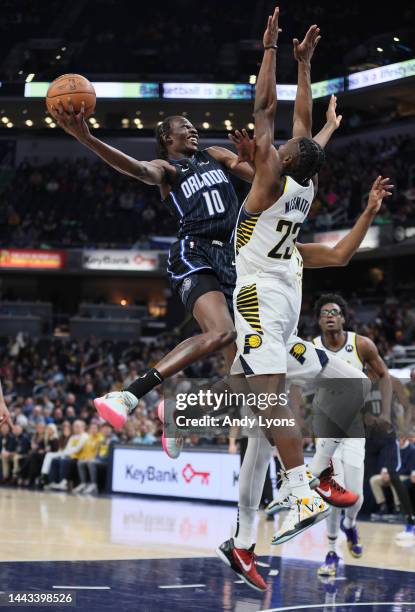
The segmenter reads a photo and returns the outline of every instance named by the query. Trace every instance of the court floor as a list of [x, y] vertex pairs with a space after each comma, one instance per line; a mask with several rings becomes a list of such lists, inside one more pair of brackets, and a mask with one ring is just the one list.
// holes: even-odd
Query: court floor
[[149, 612], [162, 610], [255, 612], [265, 610], [415, 610], [415, 546], [397, 546], [393, 536], [402, 527], [394, 525], [362, 523], [360, 527], [365, 555], [358, 561], [349, 556], [343, 539], [339, 549], [344, 562], [338, 578], [321, 581], [315, 572], [325, 555], [325, 525], [320, 524], [281, 547], [269, 545], [275, 524], [267, 522], [260, 516], [258, 526], [257, 551], [269, 588], [265, 594], [258, 593], [237, 580], [237, 576], [214, 555], [215, 547], [233, 534], [236, 511], [231, 506], [131, 497], [78, 497], [61, 493], [41, 493], [2, 488], [0, 492], [1, 528], [1, 591], [50, 591], [61, 593], [69, 589], [76, 594], [76, 609], [96, 611], [113, 609]]

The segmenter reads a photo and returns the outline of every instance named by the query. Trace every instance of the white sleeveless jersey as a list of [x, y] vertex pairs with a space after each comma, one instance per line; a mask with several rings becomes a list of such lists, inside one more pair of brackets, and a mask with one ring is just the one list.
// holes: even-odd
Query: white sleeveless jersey
[[356, 333], [348, 331], [346, 333], [346, 339], [342, 348], [337, 351], [330, 350], [323, 344], [321, 335], [313, 339], [313, 343], [319, 348], [324, 349], [327, 353], [335, 356], [345, 361], [357, 369], [364, 371], [364, 365], [358, 354], [356, 340]]
[[271, 207], [260, 213], [248, 213], [242, 205], [238, 218], [235, 233], [235, 262], [238, 281], [244, 277], [259, 274], [292, 279], [296, 277], [298, 270], [298, 265], [293, 259], [296, 239], [303, 223], [309, 212], [314, 196], [314, 187], [311, 179], [306, 187], [301, 185], [287, 175], [283, 194]]

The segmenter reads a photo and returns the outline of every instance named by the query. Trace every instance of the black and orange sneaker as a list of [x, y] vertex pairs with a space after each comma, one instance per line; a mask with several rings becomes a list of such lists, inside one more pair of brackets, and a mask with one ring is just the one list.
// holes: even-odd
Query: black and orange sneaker
[[320, 483], [315, 489], [324, 500], [326, 503], [335, 507], [345, 508], [354, 505], [359, 498], [359, 496], [347, 489], [341, 486], [334, 478], [334, 472], [331, 462], [329, 466], [318, 477]]
[[267, 590], [267, 586], [262, 576], [257, 572], [256, 565], [256, 556], [254, 552], [255, 544], [250, 547], [250, 549], [236, 548], [232, 537], [218, 547], [216, 551], [218, 556], [223, 562], [234, 570], [237, 575], [255, 590], [262, 592]]

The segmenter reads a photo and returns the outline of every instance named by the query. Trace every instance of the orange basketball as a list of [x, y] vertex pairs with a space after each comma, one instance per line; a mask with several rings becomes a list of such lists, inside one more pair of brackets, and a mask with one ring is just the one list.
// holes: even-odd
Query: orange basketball
[[96, 103], [96, 93], [94, 88], [90, 81], [81, 75], [77, 74], [65, 74], [54, 80], [50, 85], [47, 92], [46, 101], [46, 105], [49, 112], [51, 112], [51, 106], [57, 107], [57, 102], [61, 101], [65, 109], [68, 107], [68, 98], [70, 98], [76, 113], [80, 111], [82, 102], [85, 102], [85, 116], [89, 117], [94, 111]]

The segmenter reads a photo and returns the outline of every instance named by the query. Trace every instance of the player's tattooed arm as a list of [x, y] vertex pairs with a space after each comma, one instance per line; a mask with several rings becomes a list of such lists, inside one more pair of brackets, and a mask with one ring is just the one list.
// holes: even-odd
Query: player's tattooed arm
[[301, 137], [312, 138], [312, 108], [313, 106], [311, 84], [311, 61], [316, 47], [321, 39], [320, 30], [317, 25], [311, 25], [301, 44], [297, 38], [293, 39], [294, 56], [298, 64], [298, 83], [294, 109], [293, 122], [293, 137]]
[[387, 367], [380, 355], [376, 346], [372, 340], [364, 336], [356, 335], [356, 347], [359, 355], [362, 360], [376, 376], [379, 380], [379, 388], [382, 400], [382, 411], [377, 420], [381, 426], [383, 421], [389, 424], [391, 423], [392, 391], [392, 380]]
[[337, 97], [333, 94], [330, 99], [328, 108], [326, 114], [326, 122], [325, 124], [318, 134], [314, 136], [314, 140], [323, 148], [326, 146], [333, 134], [340, 126], [342, 119], [342, 115], [336, 115]]
[[73, 106], [69, 103], [66, 111], [61, 102], [53, 109], [53, 116], [59, 125], [68, 133], [99, 156], [104, 161], [116, 170], [121, 173], [137, 179], [147, 184], [162, 186], [167, 185], [174, 180], [175, 172], [175, 168], [165, 160], [156, 160], [151, 162], [139, 161], [94, 137], [90, 132], [87, 124], [85, 120], [85, 108], [83, 103], [80, 113], [75, 113]]
[[391, 189], [395, 186], [389, 183], [390, 179], [379, 176], [374, 182], [369, 195], [367, 207], [359, 217], [351, 230], [345, 237], [332, 247], [315, 243], [309, 243], [305, 244], [297, 243], [297, 247], [302, 255], [303, 261], [304, 268], [318, 268], [342, 266], [346, 266], [359, 247], [362, 243], [377, 213], [380, 209], [384, 198], [392, 195]]

